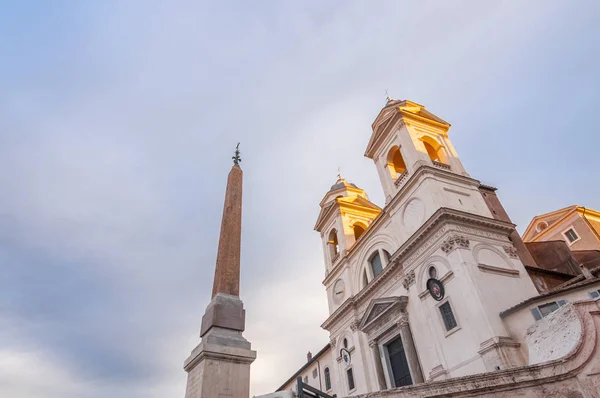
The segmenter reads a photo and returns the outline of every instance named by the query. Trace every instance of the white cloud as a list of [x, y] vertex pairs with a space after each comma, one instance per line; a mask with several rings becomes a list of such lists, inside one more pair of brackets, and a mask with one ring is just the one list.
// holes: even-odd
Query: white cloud
[[[1, 317], [10, 320], [14, 331], [1, 333], [0, 369], [12, 369], [10, 384], [0, 383], [0, 396], [77, 397], [183, 396], [185, 381], [182, 362], [197, 342], [201, 316], [209, 299], [225, 183], [234, 144], [241, 141], [245, 186], [241, 293], [247, 309], [247, 336], [259, 354], [252, 368], [252, 393], [265, 393], [277, 387], [304, 363], [306, 351], [317, 352], [329, 339], [319, 326], [327, 315], [321, 247], [318, 234], [312, 230], [320, 201], [341, 165], [343, 175], [363, 188], [377, 204], [383, 200], [375, 168], [363, 155], [372, 120], [384, 102], [385, 88], [395, 97], [414, 99], [452, 123], [451, 138], [472, 176], [496, 184], [515, 221], [523, 224], [541, 208], [550, 210], [562, 201], [592, 201], [599, 196], [597, 187], [589, 187], [585, 175], [564, 175], [560, 162], [544, 162], [544, 168], [529, 170], [527, 157], [581, 162], [592, 157], [597, 137], [585, 133], [592, 125], [568, 129], [572, 140], [589, 143], [567, 152], [543, 138], [557, 123], [535, 88], [557, 82], [558, 64], [573, 65], [578, 57], [588, 59], [583, 73], [559, 75], [574, 85], [553, 86], [557, 96], [578, 97], [579, 77], [588, 75], [586, 90], [599, 86], [595, 74], [599, 61], [592, 51], [577, 53], [576, 44], [594, 42], [596, 8], [574, 10], [560, 3], [539, 2], [486, 4], [479, 2], [433, 2], [425, 4], [348, 2], [333, 7], [320, 2], [227, 5], [180, 2], [176, 4], [147, 1], [144, 6], [123, 2], [81, 6], [44, 19], [55, 35], [45, 42], [46, 30], [32, 30], [18, 42], [19, 48], [34, 48], [34, 59], [13, 58], [0, 72], [10, 87], [0, 95], [0, 221], [0, 251], [5, 269], [0, 283]], [[552, 196], [562, 176], [572, 183], [571, 191]], [[560, 108], [565, 117], [584, 121], [583, 110]], [[111, 375], [108, 369], [118, 366], [132, 375]], [[526, 123], [537, 113], [548, 118], [537, 118], [532, 128]], [[583, 105], [593, 108], [598, 102], [593, 98]], [[543, 179], [551, 173], [554, 187]], [[564, 59], [559, 52], [573, 52]]]

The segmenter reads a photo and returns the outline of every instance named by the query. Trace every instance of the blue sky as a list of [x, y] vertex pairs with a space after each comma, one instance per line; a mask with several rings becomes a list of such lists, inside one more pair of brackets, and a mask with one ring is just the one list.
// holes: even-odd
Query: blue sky
[[381, 205], [383, 197], [374, 165], [363, 156], [373, 119], [385, 102], [385, 89], [395, 98], [417, 101], [453, 125], [449, 135], [471, 176], [499, 188], [499, 196], [521, 232], [534, 215], [577, 203], [598, 210], [600, 193], [596, 169], [600, 140], [595, 116], [600, 108], [599, 3], [594, 1], [474, 1], [216, 2], [150, 1], [3, 1], [0, 5], [0, 265], [0, 396], [49, 398], [90, 397], [183, 397], [186, 377], [181, 365], [197, 341], [201, 317], [210, 295], [225, 184], [234, 145], [241, 140], [245, 184], [241, 294], [247, 308], [247, 336], [259, 354], [252, 368], [252, 393], [271, 392], [304, 363], [306, 351], [317, 352], [329, 339], [319, 326], [327, 314], [320, 240], [313, 228], [323, 194], [335, 180], [339, 165], [345, 177], [366, 190], [373, 201]]

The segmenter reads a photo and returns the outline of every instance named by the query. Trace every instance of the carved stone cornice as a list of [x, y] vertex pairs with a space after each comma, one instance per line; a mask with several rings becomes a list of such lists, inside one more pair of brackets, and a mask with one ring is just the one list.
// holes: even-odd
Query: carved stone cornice
[[[508, 237], [514, 228], [514, 224], [454, 209], [442, 207], [435, 212], [423, 225], [392, 254], [388, 266], [364, 288], [356, 295], [348, 299], [320, 326], [327, 330], [339, 319], [351, 310], [360, 314], [366, 307], [375, 291], [386, 291], [393, 285], [398, 283], [407, 276], [407, 271], [417, 259], [429, 250], [434, 250], [440, 239], [450, 231], [457, 231], [462, 234], [509, 242]], [[333, 272], [328, 277], [332, 277]]]
[[504, 245], [503, 248], [505, 252], [510, 258], [514, 258], [514, 259], [518, 258], [518, 256], [517, 249], [512, 245]]
[[441, 170], [427, 164], [419, 166], [417, 170], [407, 179], [403, 180], [402, 188], [396, 194], [374, 219], [358, 241], [336, 265], [334, 269], [325, 277], [322, 283], [326, 286], [334, 280], [336, 275], [335, 270], [343, 268], [341, 264], [352, 260], [355, 253], [360, 252], [360, 248], [364, 245], [364, 242], [368, 241], [370, 236], [377, 233], [383, 223], [390, 218], [391, 214], [395, 213], [397, 205], [406, 196], [405, 192], [411, 191], [408, 187], [417, 183], [421, 176], [429, 174], [442, 177], [448, 180], [454, 181], [473, 186], [477, 188], [481, 185], [480, 181], [474, 179], [470, 177], [460, 175], [450, 171]]
[[453, 234], [446, 239], [442, 244], [441, 248], [444, 253], [448, 254], [455, 249], [460, 248], [469, 249], [470, 243], [469, 239], [463, 235]]
[[378, 337], [401, 319], [407, 319], [405, 311], [408, 300], [408, 296], [396, 296], [394, 297], [379, 298], [371, 301], [368, 308], [363, 315], [360, 323], [358, 327], [362, 332], [366, 333], [370, 340], [377, 340]]
[[406, 313], [402, 313], [398, 319], [396, 320], [395, 324], [401, 328], [408, 326], [409, 323], [408, 316]]
[[410, 286], [415, 283], [416, 276], [414, 271], [415, 270], [411, 271], [407, 274], [402, 283], [403, 283], [404, 288], [408, 291]]
[[330, 337], [330, 346], [331, 348], [335, 348], [336, 344], [336, 339], [334, 337]]
[[510, 337], [497, 336], [480, 343], [480, 348], [478, 352], [481, 355], [491, 350], [500, 348], [501, 347], [519, 348], [521, 344]]

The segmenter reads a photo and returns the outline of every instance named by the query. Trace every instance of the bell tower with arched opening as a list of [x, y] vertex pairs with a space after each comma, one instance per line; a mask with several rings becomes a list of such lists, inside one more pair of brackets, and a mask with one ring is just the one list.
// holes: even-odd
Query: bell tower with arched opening
[[401, 188], [410, 175], [414, 174], [420, 166], [428, 166], [469, 177], [448, 137], [448, 131], [451, 125], [430, 112], [423, 106], [407, 100], [402, 101], [390, 99], [372, 124], [373, 133], [364, 156], [372, 159], [376, 164], [386, 199], [386, 203], [390, 201]]
[[340, 176], [336, 182], [325, 195], [320, 203], [321, 211], [314, 229], [321, 233], [326, 267], [326, 275], [335, 266], [363, 235], [374, 218], [380, 213], [381, 209], [370, 201], [365, 191]]

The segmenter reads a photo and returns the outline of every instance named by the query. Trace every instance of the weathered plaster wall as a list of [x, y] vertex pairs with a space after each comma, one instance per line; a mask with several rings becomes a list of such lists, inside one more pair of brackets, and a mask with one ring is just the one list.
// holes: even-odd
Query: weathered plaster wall
[[582, 333], [581, 325], [571, 303], [560, 308], [555, 312], [536, 322], [527, 330], [524, 340], [528, 346], [529, 356], [529, 365], [537, 364], [561, 358], [565, 356], [575, 348]]
[[512, 337], [521, 344], [521, 351], [528, 364], [529, 362], [529, 356], [528, 341], [524, 340], [529, 328], [534, 325], [535, 320], [531, 312], [531, 309], [543, 304], [559, 300], [566, 300], [570, 303], [575, 303], [579, 301], [590, 300], [589, 292], [595, 290], [600, 289], [600, 281], [599, 283], [582, 287], [550, 297], [541, 297], [529, 303], [525, 306], [510, 314], [504, 317], [503, 320]]

